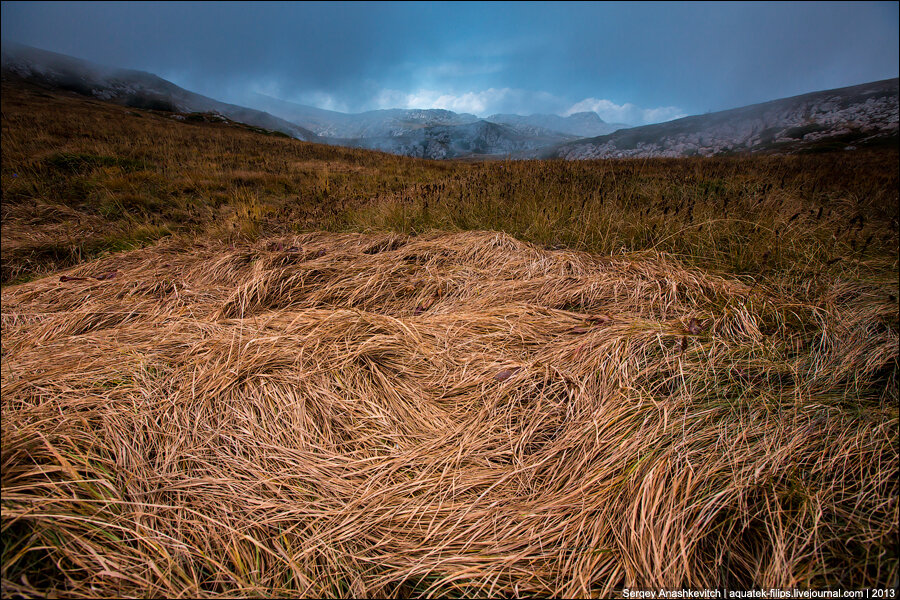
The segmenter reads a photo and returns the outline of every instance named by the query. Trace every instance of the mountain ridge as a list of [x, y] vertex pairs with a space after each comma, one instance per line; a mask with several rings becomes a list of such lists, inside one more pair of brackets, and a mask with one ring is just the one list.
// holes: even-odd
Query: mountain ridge
[[577, 112], [565, 117], [548, 114], [517, 115], [497, 113], [484, 118], [442, 109], [383, 109], [358, 113], [343, 113], [290, 102], [256, 93], [247, 96], [257, 108], [228, 104], [188, 90], [148, 72], [106, 66], [70, 56], [7, 41], [2, 44], [2, 77], [17, 77], [41, 85], [62, 89], [127, 106], [178, 113], [205, 113], [273, 131], [277, 131], [305, 141], [376, 150], [430, 159], [446, 159], [503, 155], [515, 158], [561, 158], [570, 159], [706, 156], [734, 153], [783, 152], [851, 148], [861, 145], [896, 143], [898, 124], [898, 78], [802, 94], [761, 103], [639, 127], [604, 122], [595, 112]]
[[808, 93], [701, 115], [696, 115], [662, 123], [622, 130], [606, 135], [564, 143], [538, 153], [532, 157], [578, 159], [605, 158], [706, 156], [739, 152], [792, 152], [878, 143], [897, 137], [899, 109], [898, 104], [898, 77], [850, 86]]
[[540, 137], [563, 136], [581, 138], [600, 135], [631, 126], [623, 123], [605, 123], [596, 112], [586, 111], [572, 114], [566, 117], [550, 114], [539, 114], [523, 115], [499, 113], [484, 117], [442, 109], [380, 109], [355, 113], [347, 113], [319, 108], [273, 97], [265, 94], [251, 93], [246, 96], [246, 103], [308, 128], [323, 137], [348, 139], [405, 135], [421, 126], [444, 126], [467, 125], [480, 121], [509, 126], [520, 135]]
[[[209, 113], [254, 126], [281, 132], [301, 140], [334, 145], [381, 150], [394, 153], [433, 159], [466, 157], [472, 155], [499, 155], [535, 150], [574, 139], [572, 135], [534, 128], [489, 122], [474, 115], [441, 109], [384, 109], [356, 114], [343, 113], [296, 104], [257, 94], [253, 99], [265, 110], [225, 103], [190, 91], [148, 72], [113, 67], [4, 40], [2, 50], [2, 77], [17, 77], [35, 84], [72, 91], [83, 95], [132, 107], [178, 113]], [[173, 118], [185, 117], [174, 113]]]

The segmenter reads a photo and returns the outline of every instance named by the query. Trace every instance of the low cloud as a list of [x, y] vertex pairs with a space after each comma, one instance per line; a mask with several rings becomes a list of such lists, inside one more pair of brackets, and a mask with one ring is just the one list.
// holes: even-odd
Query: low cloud
[[643, 125], [663, 122], [688, 116], [684, 111], [674, 106], [651, 108], [642, 108], [631, 103], [627, 103], [620, 105], [605, 99], [587, 98], [575, 104], [562, 115], [567, 116], [577, 112], [594, 111], [606, 122], [615, 123], [624, 123], [634, 125]]
[[297, 100], [299, 103], [339, 112], [349, 112], [349, 108], [347, 104], [329, 93], [319, 91], [303, 93]]
[[253, 94], [260, 94], [274, 98], [333, 111], [344, 112], [349, 112], [352, 107], [333, 94], [319, 90], [312, 90], [299, 93], [289, 93], [281, 81], [274, 80], [257, 80], [235, 91], [230, 100], [239, 103], [244, 102], [252, 106], [255, 100]]
[[499, 113], [509, 113], [523, 115], [546, 113], [568, 116], [576, 112], [595, 111], [605, 122], [638, 125], [657, 123], [688, 116], [682, 109], [672, 106], [652, 108], [642, 108], [632, 103], [618, 104], [606, 99], [587, 98], [572, 105], [571, 101], [544, 91], [535, 91], [506, 87], [454, 93], [427, 88], [421, 88], [411, 91], [396, 89], [381, 89], [369, 96], [369, 100], [361, 103], [348, 103], [341, 95], [320, 91], [309, 91], [287, 96], [282, 94], [278, 81], [256, 82], [253, 91], [321, 108], [343, 112], [357, 112], [379, 109], [441, 109], [484, 117]]
[[375, 108], [383, 109], [394, 108], [421, 109], [443, 109], [461, 113], [484, 114], [488, 107], [501, 100], [508, 91], [507, 89], [491, 89], [478, 92], [471, 92], [460, 94], [447, 94], [432, 90], [418, 90], [414, 92], [404, 92], [397, 90], [384, 90], [379, 93], [374, 100]]
[[372, 108], [413, 108], [428, 109], [435, 108], [449, 110], [460, 113], [470, 113], [482, 117], [498, 113], [531, 114], [541, 112], [557, 112], [567, 104], [558, 97], [546, 92], [539, 92], [510, 88], [490, 88], [485, 90], [453, 94], [429, 89], [422, 89], [412, 92], [405, 92], [397, 90], [383, 90], [375, 96]]

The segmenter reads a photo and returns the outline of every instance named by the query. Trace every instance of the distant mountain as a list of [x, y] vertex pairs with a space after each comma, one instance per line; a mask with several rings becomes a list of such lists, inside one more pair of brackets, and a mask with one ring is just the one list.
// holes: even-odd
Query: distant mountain
[[487, 121], [511, 126], [521, 133], [555, 132], [569, 135], [579, 138], [585, 138], [599, 136], [630, 127], [626, 124], [618, 123], [609, 124], [602, 120], [596, 112], [579, 112], [566, 117], [550, 114], [535, 114], [528, 116], [509, 114], [497, 114], [486, 117]]
[[474, 154], [495, 155], [531, 151], [580, 138], [609, 133], [628, 126], [624, 124], [607, 124], [595, 112], [583, 112], [564, 117], [548, 114], [522, 115], [498, 114], [482, 119], [472, 114], [436, 109], [399, 109], [377, 110], [353, 114], [327, 110], [282, 100], [261, 94], [252, 94], [245, 99], [247, 103], [309, 129], [323, 138], [327, 143], [380, 150], [398, 154], [428, 158], [454, 158]]
[[[2, 76], [19, 78], [41, 86], [66, 90], [131, 107], [172, 112], [174, 118], [185, 119], [184, 113], [203, 113], [203, 120], [229, 120], [284, 133], [302, 140], [337, 145], [381, 150], [394, 153], [434, 159], [530, 152], [572, 140], [576, 136], [524, 123], [492, 123], [469, 114], [437, 109], [391, 109], [348, 114], [297, 104], [258, 94], [247, 97], [256, 108], [224, 103], [184, 89], [151, 73], [100, 65], [81, 59], [9, 42], [2, 42]], [[581, 120], [593, 127], [602, 122], [596, 115], [589, 116], [555, 117], [564, 127], [572, 128]], [[538, 122], [553, 120], [553, 115], [538, 115]]]
[[[399, 109], [377, 110], [353, 114], [326, 110], [282, 100], [261, 94], [252, 94], [247, 97], [246, 103], [307, 128], [324, 137], [344, 139], [395, 137], [405, 136], [422, 127], [467, 125], [483, 120], [472, 114], [437, 109]], [[483, 119], [488, 122], [509, 126], [519, 135], [547, 139], [559, 139], [591, 137], [612, 132], [629, 125], [605, 123], [595, 112], [582, 112], [566, 117], [547, 114], [538, 114], [527, 116], [507, 114], [496, 114]]]
[[482, 155], [507, 155], [536, 150], [559, 142], [570, 137], [550, 132], [546, 136], [521, 134], [511, 127], [482, 120], [460, 125], [436, 125], [420, 127], [409, 131], [401, 135], [356, 138], [351, 140], [331, 139], [330, 143], [377, 150], [421, 158], [442, 159]]
[[0, 61], [3, 77], [17, 77], [40, 85], [67, 90], [132, 107], [181, 113], [215, 113], [242, 123], [284, 133], [296, 138], [309, 141], [318, 140], [318, 136], [307, 129], [264, 112], [240, 106], [225, 103], [191, 92], [157, 76], [146, 72], [109, 67], [61, 54], [3, 41]]
[[377, 110], [360, 113], [345, 113], [327, 110], [282, 100], [261, 94], [251, 94], [246, 98], [249, 104], [307, 128], [323, 137], [346, 140], [360, 138], [397, 137], [405, 135], [424, 127], [440, 125], [462, 125], [477, 122], [479, 117], [469, 114], [461, 114], [446, 110], [436, 109], [395, 109]]
[[678, 157], [699, 155], [704, 156], [733, 153], [784, 152], [848, 148], [885, 143], [898, 143], [898, 78], [806, 94], [709, 114], [688, 117], [663, 123], [618, 131], [607, 135], [565, 143], [528, 155], [534, 157], [581, 159], [623, 157]]

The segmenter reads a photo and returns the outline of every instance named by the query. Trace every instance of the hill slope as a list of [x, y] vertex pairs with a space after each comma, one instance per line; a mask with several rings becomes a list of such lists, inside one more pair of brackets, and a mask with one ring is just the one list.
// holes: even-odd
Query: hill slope
[[302, 127], [261, 111], [222, 102], [191, 92], [157, 76], [146, 72], [109, 67], [64, 55], [4, 41], [0, 62], [3, 78], [17, 77], [29, 82], [53, 89], [62, 89], [131, 107], [182, 113], [215, 113], [236, 121], [279, 132], [307, 141], [319, 139], [316, 134]]
[[562, 144], [540, 154], [540, 156], [573, 159], [623, 157], [673, 157], [741, 152], [792, 151], [825, 147], [840, 147], [878, 144], [898, 137], [898, 78], [866, 84], [812, 93], [709, 114], [688, 117], [664, 123], [633, 128], [594, 138]]
[[[2, 74], [5, 79], [16, 78], [51, 89], [61, 89], [135, 108], [144, 108], [179, 113], [208, 113], [250, 125], [284, 133], [298, 139], [351, 147], [378, 149], [397, 154], [429, 158], [455, 158], [475, 154], [500, 155], [542, 148], [572, 139], [570, 135], [528, 126], [488, 124], [469, 114], [460, 114], [445, 110], [391, 109], [355, 114], [347, 114], [286, 102], [258, 94], [250, 96], [253, 103], [276, 114], [218, 101], [189, 91], [150, 73], [104, 66], [68, 56], [4, 41], [2, 52]], [[596, 124], [582, 115], [560, 121], [571, 127], [580, 122], [590, 122], [585, 131], [594, 131]]]
[[[545, 245], [567, 244], [604, 252], [643, 247], [651, 230], [657, 248], [695, 257], [714, 256], [744, 273], [773, 267], [795, 269], [809, 260], [788, 250], [787, 231], [797, 234], [798, 249], [808, 245], [812, 227], [828, 261], [860, 251], [896, 247], [895, 238], [885, 227], [897, 218], [896, 150], [845, 152], [790, 162], [763, 157], [753, 160], [698, 163], [699, 178], [692, 163], [568, 163], [564, 167], [541, 161], [466, 164], [426, 161], [365, 150], [306, 143], [215, 119], [172, 119], [170, 114], [124, 107], [69, 92], [53, 91], [19, 81], [3, 81], [2, 279], [5, 284], [105, 252], [140, 245], [171, 234], [202, 231], [241, 236], [310, 227], [363, 228], [378, 226], [411, 232], [433, 228], [500, 229]], [[759, 230], [735, 224], [716, 233], [695, 227], [705, 219], [720, 219], [722, 211], [745, 222], [766, 222]], [[528, 143], [497, 124], [477, 123], [467, 127], [510, 144]], [[438, 153], [456, 140], [438, 129], [421, 129]], [[829, 216], [833, 198], [860, 198]], [[809, 197], [806, 207], [777, 204], [787, 197]], [[775, 204], [760, 203], [761, 189]], [[465, 152], [478, 152], [483, 148], [467, 146]]]

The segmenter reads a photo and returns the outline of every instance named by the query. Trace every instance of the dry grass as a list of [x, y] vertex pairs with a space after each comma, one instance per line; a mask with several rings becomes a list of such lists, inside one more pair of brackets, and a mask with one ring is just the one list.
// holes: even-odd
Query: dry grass
[[225, 124], [174, 121], [167, 113], [136, 110], [4, 80], [2, 92], [2, 185], [3, 283], [21, 281], [112, 252], [139, 247], [173, 234], [212, 234], [222, 238], [254, 238], [265, 232], [288, 232], [322, 226], [338, 212], [380, 196], [390, 197], [406, 187], [444, 177], [452, 165], [410, 159], [374, 152], [316, 145]]
[[[671, 257], [650, 253], [611, 258], [569, 251], [547, 251], [496, 233], [433, 234], [414, 237], [322, 233], [239, 245], [170, 243], [89, 263], [64, 274], [85, 280], [47, 278], [3, 291], [3, 588], [5, 594], [71, 596], [214, 596], [605, 595], [625, 587], [882, 587], [898, 580], [897, 330], [887, 325], [896, 305], [838, 281], [822, 282], [817, 304], [683, 266]], [[101, 281], [90, 277], [116, 270], [117, 277]]]
[[809, 278], [826, 269], [859, 277], [858, 263], [895, 257], [898, 244], [898, 155], [896, 150], [799, 156], [563, 162], [557, 161], [454, 163], [419, 160], [366, 151], [323, 146], [259, 133], [224, 124], [176, 122], [163, 113], [134, 110], [3, 81], [2, 283], [18, 282], [109, 253], [140, 247], [172, 235], [201, 235], [233, 240], [320, 230], [422, 233], [435, 229], [454, 231], [495, 230], [544, 246], [560, 246], [604, 254], [651, 249], [673, 254], [692, 266], [752, 276], [790, 273], [793, 279]]
[[2, 584], [3, 596], [49, 597], [444, 596], [607, 596], [624, 587], [881, 587], [898, 585], [898, 256], [897, 153], [649, 161], [437, 163], [309, 144], [224, 125], [191, 123], [4, 82], [2, 187]]

